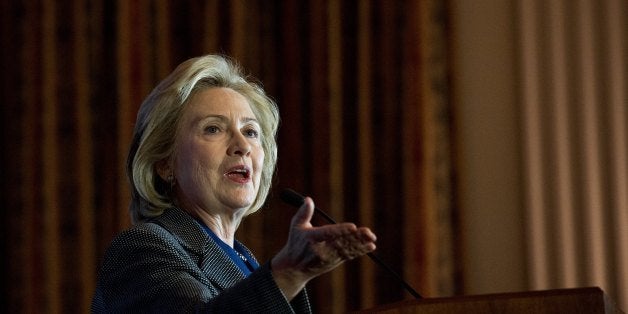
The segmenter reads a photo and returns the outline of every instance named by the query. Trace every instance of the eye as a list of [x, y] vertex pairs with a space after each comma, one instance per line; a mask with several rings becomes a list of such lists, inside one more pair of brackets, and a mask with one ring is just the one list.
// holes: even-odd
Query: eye
[[220, 132], [220, 128], [219, 127], [214, 125], [211, 125], [204, 128], [204, 132], [208, 134], [215, 134]]
[[259, 138], [259, 132], [257, 129], [250, 127], [252, 128], [246, 128], [243, 133], [246, 136], [252, 138]]

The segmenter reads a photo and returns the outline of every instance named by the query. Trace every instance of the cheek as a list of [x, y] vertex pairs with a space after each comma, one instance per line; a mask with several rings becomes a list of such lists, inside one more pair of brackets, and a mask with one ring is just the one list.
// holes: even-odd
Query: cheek
[[207, 190], [212, 190], [219, 185], [220, 176], [217, 173], [215, 165], [207, 163], [207, 160], [198, 158], [186, 158], [180, 160], [178, 169], [180, 171], [180, 180], [179, 184], [181, 189], [185, 191], [188, 196], [192, 197], [192, 195], [203, 195]]
[[197, 184], [206, 179], [202, 176], [207, 174], [208, 168], [211, 168], [211, 160], [204, 155], [204, 151], [199, 149], [193, 145], [186, 145], [181, 147], [177, 155], [176, 162], [176, 171], [178, 171], [179, 177], [184, 178], [194, 184]]

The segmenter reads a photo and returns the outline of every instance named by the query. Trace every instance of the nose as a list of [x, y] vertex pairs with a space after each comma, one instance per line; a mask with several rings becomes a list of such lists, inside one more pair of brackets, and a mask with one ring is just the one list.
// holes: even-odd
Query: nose
[[234, 155], [245, 156], [249, 156], [251, 152], [251, 145], [247, 139], [242, 133], [238, 132], [233, 132], [234, 135], [232, 137], [228, 149], [228, 155], [232, 156]]

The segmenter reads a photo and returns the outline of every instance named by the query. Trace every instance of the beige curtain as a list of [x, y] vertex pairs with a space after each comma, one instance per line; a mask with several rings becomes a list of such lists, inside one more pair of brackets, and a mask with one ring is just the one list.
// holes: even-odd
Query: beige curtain
[[616, 301], [622, 309], [628, 308], [628, 87], [628, 4], [624, 0], [522, 1], [518, 2], [520, 65], [520, 76], [522, 99], [521, 123], [524, 139], [525, 193], [527, 221], [529, 285], [531, 289], [544, 289], [561, 287], [599, 286]]
[[[100, 259], [114, 234], [130, 225], [127, 209], [129, 193], [123, 167], [138, 106], [150, 89], [182, 60], [205, 53], [224, 53], [237, 59], [278, 102], [283, 120], [279, 136], [280, 155], [275, 188], [266, 208], [243, 223], [238, 236], [262, 261], [271, 257], [283, 244], [293, 210], [277, 201], [278, 190], [288, 186], [314, 197], [318, 206], [330, 212], [338, 220], [350, 220], [372, 227], [379, 236], [378, 255], [425, 296], [449, 295], [458, 291], [456, 254], [450, 154], [446, 9], [444, 1], [249, 1], [85, 0], [41, 1], [1, 1], [0, 6], [2, 48], [2, 109], [3, 236], [4, 308], [9, 312], [40, 313], [88, 312]], [[310, 283], [309, 288], [316, 311], [341, 313], [411, 297], [394, 280], [364, 257]]]

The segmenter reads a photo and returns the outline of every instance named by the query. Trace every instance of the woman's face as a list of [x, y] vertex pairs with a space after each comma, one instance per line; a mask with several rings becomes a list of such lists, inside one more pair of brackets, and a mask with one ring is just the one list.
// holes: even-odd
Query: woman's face
[[264, 152], [261, 145], [261, 128], [245, 97], [230, 88], [208, 88], [195, 93], [183, 111], [179, 132], [176, 141], [175, 158], [173, 163], [177, 197], [179, 204], [189, 210], [202, 210], [212, 214], [222, 213], [231, 214], [239, 212], [243, 214], [254, 201], [258, 193], [264, 157]]

